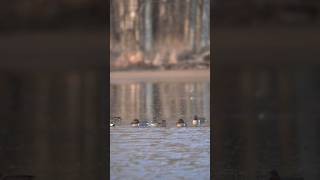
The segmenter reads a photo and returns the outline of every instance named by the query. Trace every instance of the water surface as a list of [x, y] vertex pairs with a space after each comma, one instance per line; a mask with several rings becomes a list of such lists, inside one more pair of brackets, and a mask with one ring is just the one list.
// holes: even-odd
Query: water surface
[[168, 180], [181, 179], [186, 179], [195, 180], [193, 179], [209, 180], [210, 172], [210, 129], [206, 127], [196, 128], [123, 128], [120, 127], [116, 128], [112, 128], [110, 132], [110, 163], [110, 174], [112, 180], [133, 179], [145, 180], [160, 179]]
[[[110, 171], [111, 179], [115, 180], [130, 179], [148, 180], [161, 179], [171, 180], [180, 179], [210, 179], [210, 110], [210, 87], [209, 80], [189, 81], [186, 80], [180, 81], [162, 81], [154, 82], [142, 81], [136, 82], [114, 83], [110, 85], [110, 104], [111, 116], [119, 116], [123, 119], [114, 127], [110, 128]], [[130, 123], [134, 118], [138, 118], [142, 120], [160, 120], [165, 119], [167, 122], [167, 128], [134, 128], [130, 127]], [[191, 123], [193, 115], [197, 115], [206, 119], [205, 123], [198, 127], [191, 127]], [[189, 128], [176, 128], [175, 123], [179, 118], [183, 118], [188, 124]]]
[[184, 119], [190, 125], [194, 114], [207, 119], [207, 123], [202, 125], [209, 127], [210, 123], [208, 120], [210, 119], [210, 86], [209, 81], [205, 81], [189, 82], [183, 82], [179, 81], [175, 82], [136, 82], [115, 84], [111, 84], [110, 89], [110, 111], [112, 117], [118, 116], [122, 118], [121, 125], [130, 125], [130, 122], [135, 118], [142, 120], [148, 120], [148, 121], [165, 119], [169, 127], [174, 126], [176, 121], [180, 118]]

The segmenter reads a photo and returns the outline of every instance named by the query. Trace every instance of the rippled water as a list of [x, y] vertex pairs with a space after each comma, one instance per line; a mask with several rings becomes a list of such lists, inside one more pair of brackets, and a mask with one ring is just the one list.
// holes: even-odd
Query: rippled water
[[125, 128], [117, 127], [111, 129], [110, 136], [110, 151], [111, 155], [110, 157], [111, 179], [117, 179], [121, 180], [126, 179], [137, 179], [141, 180], [146, 179], [165, 179], [169, 180], [178, 179], [200, 179], [204, 180], [209, 179], [210, 167], [210, 129], [205, 127], [201, 128]]
[[[147, 180], [166, 179], [164, 180], [187, 179], [199, 179], [203, 180], [210, 179], [210, 93], [210, 86], [208, 80], [193, 82], [135, 82], [115, 84], [111, 84], [110, 91], [111, 116], [118, 116], [122, 118], [121, 122], [118, 122], [115, 127], [110, 128], [110, 174], [112, 180], [129, 180], [127, 179]], [[142, 120], [167, 120], [167, 128], [136, 128], [130, 127], [130, 123], [134, 118], [138, 118]], [[207, 119], [200, 127], [191, 127], [191, 122], [194, 115]], [[178, 118], [183, 118], [188, 124], [189, 128], [176, 128], [175, 123]]]

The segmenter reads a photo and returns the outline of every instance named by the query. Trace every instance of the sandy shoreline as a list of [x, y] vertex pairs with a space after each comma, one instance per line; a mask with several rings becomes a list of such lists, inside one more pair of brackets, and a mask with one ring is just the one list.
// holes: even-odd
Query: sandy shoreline
[[123, 83], [129, 82], [150, 81], [199, 81], [203, 81], [210, 80], [210, 70], [165, 70], [163, 71], [131, 71], [115, 72], [111, 72], [110, 75], [110, 83]]

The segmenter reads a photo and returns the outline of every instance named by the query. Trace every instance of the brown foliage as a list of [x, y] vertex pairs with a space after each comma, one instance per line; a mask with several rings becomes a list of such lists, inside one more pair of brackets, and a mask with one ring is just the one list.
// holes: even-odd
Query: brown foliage
[[118, 68], [125, 68], [129, 66], [136, 65], [138, 65], [143, 64], [144, 58], [144, 54], [140, 51], [128, 51], [121, 54], [121, 55], [116, 58], [116, 59], [112, 64], [113, 67]]

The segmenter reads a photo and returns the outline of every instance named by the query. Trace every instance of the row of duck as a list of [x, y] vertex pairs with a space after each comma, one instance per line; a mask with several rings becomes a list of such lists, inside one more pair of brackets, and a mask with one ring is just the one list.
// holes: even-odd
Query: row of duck
[[[138, 127], [142, 128], [149, 127], [166, 127], [167, 125], [167, 121], [165, 120], [157, 121], [159, 120], [149, 121], [136, 119], [132, 119], [134, 120], [130, 123], [132, 127]], [[196, 114], [192, 120], [192, 126], [194, 127], [198, 127], [205, 123], [205, 118], [198, 118], [198, 117]], [[121, 120], [121, 117], [112, 117], [110, 123], [110, 127], [114, 127], [118, 125]], [[188, 124], [182, 119], [178, 119], [176, 122], [176, 126], [177, 128], [188, 127]]]

